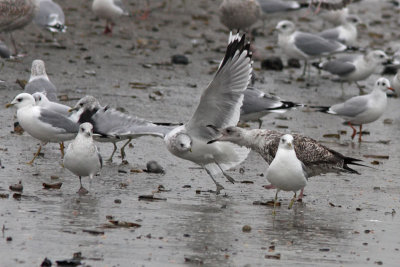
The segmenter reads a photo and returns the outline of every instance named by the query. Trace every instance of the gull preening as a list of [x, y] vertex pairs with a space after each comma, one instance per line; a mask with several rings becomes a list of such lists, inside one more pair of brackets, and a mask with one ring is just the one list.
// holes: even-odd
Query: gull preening
[[31, 136], [41, 141], [40, 145], [32, 160], [27, 164], [32, 164], [41, 151], [42, 146], [49, 142], [56, 143], [60, 143], [60, 146], [62, 157], [64, 152], [61, 143], [65, 141], [73, 139], [78, 131], [78, 125], [67, 117], [61, 114], [42, 107], [35, 104], [35, 100], [33, 96], [27, 93], [18, 94], [11, 103], [6, 106], [15, 106], [17, 109], [17, 119], [22, 128]]
[[308, 65], [308, 60], [314, 58], [330, 55], [334, 53], [341, 52], [347, 49], [347, 47], [341, 43], [336, 41], [326, 39], [318, 35], [310, 33], [305, 32], [297, 31], [294, 23], [290, 21], [284, 20], [278, 23], [275, 29], [278, 31], [278, 45], [282, 50], [285, 55], [289, 58], [293, 58], [305, 61], [304, 67], [302, 75], [304, 76], [306, 72]]
[[28, 83], [25, 85], [24, 92], [29, 94], [33, 94], [36, 92], [41, 92], [45, 94], [49, 100], [53, 101], [57, 101], [57, 89], [53, 83], [49, 79], [46, 72], [45, 65], [43, 61], [39, 59], [32, 62], [31, 73]]
[[[342, 82], [353, 82], [357, 85], [361, 93], [363, 92], [360, 85], [357, 82], [368, 78], [371, 74], [375, 72], [379, 66], [388, 61], [388, 57], [384, 51], [380, 50], [374, 50], [369, 52], [365, 55], [346, 55], [333, 60], [326, 61], [321, 63], [312, 64], [320, 69], [330, 72], [330, 73], [338, 76]], [[342, 91], [343, 89], [343, 83], [342, 84]]]
[[245, 44], [245, 36], [235, 35], [230, 34], [229, 43], [224, 57], [219, 66], [214, 78], [209, 85], [204, 91], [196, 110], [190, 120], [182, 126], [177, 127], [166, 135], [165, 140], [166, 145], [169, 151], [176, 156], [193, 162], [204, 168], [216, 185], [217, 189], [215, 193], [219, 194], [224, 187], [215, 180], [214, 175], [222, 172], [229, 181], [233, 183], [234, 179], [225, 173], [225, 171], [239, 164], [247, 157], [249, 150], [233, 144], [225, 143], [218, 143], [207, 145], [207, 141], [218, 137], [220, 134], [206, 125], [214, 125], [217, 127], [225, 127], [237, 124], [239, 120], [240, 110], [243, 100], [243, 93], [246, 89], [250, 81], [252, 68], [251, 53], [249, 50], [250, 43]]
[[143, 136], [154, 136], [164, 138], [169, 131], [173, 129], [168, 123], [162, 123], [158, 125], [147, 120], [132, 116], [130, 116], [107, 106], [102, 107], [97, 99], [92, 96], [85, 96], [79, 100], [75, 106], [69, 110], [72, 114], [70, 116], [72, 120], [80, 124], [86, 122], [90, 122], [93, 126], [93, 131], [96, 135], [94, 140], [101, 142], [110, 142], [114, 144], [114, 149], [108, 161], [112, 161], [113, 156], [117, 148], [116, 143], [120, 141], [127, 140], [121, 148], [121, 153], [122, 161], [125, 157], [125, 148], [131, 141], [133, 139]]
[[277, 189], [274, 200], [274, 205], [273, 214], [275, 214], [275, 210], [277, 202], [278, 194], [280, 190], [286, 191], [290, 191], [294, 192], [294, 196], [291, 201], [288, 207], [289, 209], [292, 207], [297, 195], [297, 191], [303, 190], [307, 183], [307, 177], [306, 168], [304, 164], [297, 158], [296, 153], [294, 149], [294, 140], [293, 136], [289, 134], [284, 134], [280, 139], [278, 148], [276, 154], [274, 158], [270, 164], [267, 170], [266, 175], [267, 180]]
[[359, 141], [362, 142], [362, 125], [373, 122], [377, 120], [381, 117], [385, 110], [387, 105], [387, 97], [386, 92], [389, 88], [389, 90], [395, 90], [390, 87], [390, 83], [388, 79], [384, 78], [379, 78], [375, 83], [373, 91], [369, 94], [360, 96], [353, 97], [342, 103], [337, 104], [330, 107], [319, 107], [319, 111], [330, 114], [337, 115], [341, 117], [345, 120], [345, 123], [349, 125], [353, 131], [352, 138], [353, 140], [357, 132], [353, 125], [359, 125], [360, 129], [359, 134]]
[[34, 23], [40, 27], [48, 30], [51, 32], [65, 32], [67, 28], [65, 25], [65, 16], [63, 11], [61, 7], [56, 3], [51, 0], [36, 0], [38, 3], [38, 10], [34, 18]]
[[244, 97], [243, 104], [241, 108], [240, 117], [240, 122], [254, 121], [258, 121], [260, 129], [262, 125], [262, 117], [263, 117], [270, 113], [284, 113], [289, 110], [293, 109], [299, 106], [304, 106], [303, 104], [299, 104], [292, 102], [283, 100], [278, 97], [273, 95], [267, 94], [253, 87], [248, 87], [244, 92]]
[[105, 30], [104, 29], [104, 34], [112, 33], [113, 27], [114, 26], [117, 19], [123, 16], [129, 16], [129, 14], [126, 10], [122, 1], [123, 0], [93, 0], [92, 6], [92, 10], [97, 17], [106, 21]]
[[93, 126], [89, 123], [84, 123], [79, 126], [79, 130], [77, 135], [75, 139], [69, 145], [66, 151], [63, 161], [64, 166], [73, 173], [79, 177], [80, 184], [80, 188], [78, 191], [79, 194], [87, 194], [88, 190], [83, 187], [81, 180], [82, 176], [89, 176], [90, 179], [93, 179], [95, 175], [99, 172], [103, 165], [102, 158], [96, 146], [93, 141]]

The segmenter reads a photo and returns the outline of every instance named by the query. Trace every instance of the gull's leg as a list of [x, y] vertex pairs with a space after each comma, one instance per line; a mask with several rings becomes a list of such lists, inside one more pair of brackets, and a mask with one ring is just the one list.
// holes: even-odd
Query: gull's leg
[[126, 155], [124, 150], [127, 145], [131, 142], [132, 138], [129, 138], [131, 139], [127, 139], [129, 140], [122, 146], [120, 152], [121, 150], [121, 157], [123, 161]]
[[77, 193], [81, 195], [87, 194], [88, 192], [88, 190], [83, 187], [82, 184], [81, 180], [81, 176], [79, 176], [80, 186], [80, 188]]
[[263, 186], [263, 188], [268, 189], [268, 190], [271, 189], [276, 189], [276, 187], [271, 184]]
[[259, 128], [260, 130], [263, 122], [261, 118], [259, 120], [258, 118]]
[[27, 162], [27, 164], [32, 165], [34, 161], [40, 153], [41, 151], [42, 145], [40, 145], [39, 148], [35, 154], [31, 161]]
[[223, 188], [224, 190], [224, 187], [216, 181], [214, 177], [213, 177], [211, 173], [207, 168], [203, 167], [211, 178], [215, 184], [216, 186], [216, 193], [217, 195], [221, 193], [220, 192]]
[[14, 50], [14, 55], [17, 56], [18, 56], [18, 51], [15, 40], [13, 37], [12, 32], [9, 33], [10, 39], [11, 40]]
[[351, 137], [353, 140], [357, 132], [356, 130], [351, 123], [352, 122], [348, 122], [348, 125], [353, 129], [353, 133]]
[[107, 162], [112, 162], [112, 159], [114, 154], [117, 149], [116, 143], [114, 141], [113, 144], [114, 148], [112, 153], [110, 157], [107, 159]]
[[235, 183], [235, 181], [230, 175], [226, 174], [219, 164], [216, 162], [215, 162], [217, 166], [218, 166], [222, 173], [227, 179], [227, 180], [233, 184]]
[[111, 34], [112, 32], [112, 25], [107, 19], [106, 21], [106, 25], [104, 30], [104, 34]]
[[359, 94], [361, 95], [365, 95], [366, 94], [361, 85], [359, 84], [357, 83], [359, 82], [355, 82], [355, 83], [357, 86], [359, 90]]
[[63, 142], [61, 142], [60, 144], [59, 142], [61, 154], [61, 155], [63, 159], [65, 154], [64, 151], [65, 147]]
[[304, 77], [306, 73], [307, 64], [307, 60], [305, 60], [304, 63], [303, 71], [301, 77]]
[[359, 138], [359, 142], [362, 142], [362, 124], [360, 124]]
[[322, 1], [323, 3], [323, 0], [319, 0], [319, 2], [315, 11], [315, 14], [318, 14], [320, 12]]
[[304, 191], [304, 188], [302, 188], [298, 197], [297, 201], [300, 201], [301, 203], [303, 196], [304, 198], [304, 193], [303, 195]]
[[274, 203], [272, 215], [275, 216], [276, 214], [276, 207], [278, 195], [279, 189], [277, 189], [274, 200]]
[[296, 199], [297, 193], [298, 192], [295, 192], [294, 196], [291, 201], [288, 207], [288, 209], [291, 209]]

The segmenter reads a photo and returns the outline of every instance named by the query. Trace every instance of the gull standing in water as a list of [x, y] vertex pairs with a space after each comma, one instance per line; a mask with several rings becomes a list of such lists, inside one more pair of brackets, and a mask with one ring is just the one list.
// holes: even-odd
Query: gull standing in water
[[33, 94], [36, 92], [41, 92], [45, 94], [49, 100], [53, 101], [57, 101], [57, 89], [53, 83], [49, 79], [46, 72], [45, 65], [43, 61], [38, 59], [32, 62], [31, 73], [30, 78], [28, 82], [25, 86], [24, 91], [26, 93]]
[[[67, 117], [58, 113], [36, 105], [33, 96], [27, 93], [21, 93], [15, 97], [13, 101], [5, 107], [13, 106], [17, 106], [17, 118], [19, 123], [24, 130], [33, 137], [41, 141], [41, 145], [31, 161], [27, 164], [32, 164], [41, 151], [42, 146], [49, 142], [59, 143], [73, 139], [78, 131], [78, 125]], [[63, 146], [60, 143], [60, 149], [63, 157], [64, 155]]]
[[279, 22], [276, 27], [276, 29], [278, 32], [278, 44], [281, 49], [286, 56], [290, 58], [294, 58], [305, 61], [302, 76], [306, 75], [306, 70], [308, 66], [308, 60], [312, 58], [316, 58], [330, 55], [334, 53], [343, 51], [347, 49], [347, 47], [341, 43], [334, 41], [326, 39], [318, 35], [306, 32], [296, 31], [296, 27], [294, 23], [290, 21], [285, 20]]
[[299, 190], [303, 190], [307, 183], [307, 176], [304, 165], [297, 157], [294, 148], [293, 140], [294, 140], [293, 136], [289, 134], [281, 136], [277, 152], [275, 157], [267, 170], [266, 175], [267, 180], [277, 189], [274, 200], [274, 206], [273, 213], [275, 216], [275, 210], [277, 202], [278, 194], [280, 190], [287, 191], [294, 191], [294, 195], [287, 209], [291, 209], [296, 198], [297, 192]]
[[220, 127], [225, 127], [237, 124], [239, 120], [240, 110], [243, 100], [243, 93], [246, 89], [250, 81], [252, 68], [251, 53], [249, 50], [250, 44], [245, 42], [245, 36], [234, 35], [230, 34], [229, 43], [224, 57], [219, 66], [217, 72], [208, 87], [204, 90], [197, 108], [192, 117], [188, 122], [181, 126], [177, 127], [166, 135], [164, 140], [169, 151], [176, 156], [193, 162], [203, 167], [216, 185], [216, 194], [220, 194], [220, 190], [225, 188], [215, 180], [214, 175], [221, 172], [230, 182], [234, 183], [234, 179], [225, 173], [225, 171], [237, 165], [247, 157], [249, 150], [229, 143], [216, 143], [208, 146], [206, 141], [216, 138], [219, 134], [207, 126], [211, 124]]
[[80, 185], [79, 194], [87, 194], [88, 190], [83, 187], [81, 179], [82, 176], [89, 176], [90, 179], [93, 179], [94, 177], [102, 167], [103, 163], [102, 158], [96, 146], [93, 141], [93, 126], [89, 123], [84, 123], [79, 126], [79, 131], [72, 143], [68, 147], [63, 161], [65, 168], [66, 168], [79, 177]]
[[377, 80], [374, 87], [373, 91], [369, 94], [360, 96], [353, 97], [342, 103], [337, 104], [330, 107], [318, 107], [319, 111], [330, 114], [337, 115], [343, 118], [348, 125], [353, 129], [352, 139], [354, 139], [357, 132], [353, 125], [360, 125], [359, 138], [359, 142], [363, 141], [362, 140], [362, 125], [373, 122], [377, 120], [381, 117], [385, 110], [387, 105], [387, 97], [386, 92], [388, 89], [394, 91], [394, 89], [390, 87], [390, 83], [387, 79], [382, 77]]
[[[353, 173], [360, 174], [355, 170], [350, 168], [348, 165], [355, 165], [364, 166], [356, 162], [362, 161], [357, 159], [345, 156], [338, 152], [322, 145], [314, 139], [297, 134], [293, 134], [294, 140], [294, 149], [298, 159], [305, 165], [305, 169], [307, 174], [307, 178], [326, 173]], [[258, 129], [248, 130], [233, 126], [222, 129], [211, 125], [209, 126], [219, 133], [216, 138], [207, 143], [212, 144], [222, 142], [230, 142], [245, 147], [249, 148], [259, 153], [269, 165], [275, 157], [279, 145], [280, 139], [285, 134], [277, 131]], [[300, 200], [303, 196], [303, 189], [299, 196]], [[274, 188], [272, 185], [265, 188], [270, 189]]]

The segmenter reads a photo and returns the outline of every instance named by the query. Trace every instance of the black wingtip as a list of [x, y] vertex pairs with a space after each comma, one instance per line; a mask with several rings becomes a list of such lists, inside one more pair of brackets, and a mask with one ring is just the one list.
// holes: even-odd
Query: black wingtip
[[229, 59], [233, 58], [236, 53], [236, 51], [239, 51], [239, 55], [243, 53], [243, 51], [247, 51], [247, 55], [246, 56], [250, 58], [252, 57], [252, 54], [250, 50], [250, 42], [245, 43], [246, 35], [244, 34], [239, 38], [241, 39], [236, 39], [236, 38], [229, 43], [227, 47], [225, 55], [221, 64], [217, 72], [218, 73], [224, 66], [228, 61]]
[[312, 62], [311, 65], [316, 68], [321, 70], [324, 69], [320, 66], [320, 62]]
[[217, 140], [211, 140], [207, 142], [207, 144], [211, 144], [215, 142], [217, 142]]

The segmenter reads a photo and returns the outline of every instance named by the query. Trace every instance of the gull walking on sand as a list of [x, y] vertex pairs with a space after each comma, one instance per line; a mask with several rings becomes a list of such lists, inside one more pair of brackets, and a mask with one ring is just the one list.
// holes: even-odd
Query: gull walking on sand
[[24, 130], [33, 137], [41, 141], [41, 145], [39, 147], [32, 160], [27, 164], [32, 164], [41, 151], [42, 146], [49, 142], [60, 143], [60, 149], [63, 157], [64, 153], [61, 142], [73, 139], [78, 131], [78, 125], [67, 117], [61, 114], [36, 105], [33, 96], [27, 93], [21, 93], [15, 97], [13, 101], [5, 107], [16, 106], [17, 110], [17, 118], [19, 123]]
[[119, 18], [123, 16], [129, 16], [129, 13], [127, 12], [122, 0], [93, 0], [92, 6], [92, 10], [97, 17], [106, 21], [105, 30], [104, 29], [104, 34], [112, 33], [113, 26], [115, 25], [115, 21]]
[[245, 44], [245, 36], [235, 35], [230, 34], [229, 43], [224, 57], [220, 64], [216, 74], [208, 87], [204, 90], [197, 108], [192, 117], [188, 122], [181, 126], [177, 127], [166, 135], [164, 140], [169, 151], [176, 156], [193, 162], [201, 166], [208, 174], [216, 185], [216, 194], [219, 194], [224, 187], [215, 180], [214, 175], [222, 172], [222, 173], [230, 182], [234, 183], [234, 179], [224, 172], [237, 165], [247, 157], [249, 150], [229, 143], [216, 143], [211, 145], [207, 145], [207, 141], [215, 138], [220, 134], [206, 126], [210, 124], [220, 127], [226, 127], [230, 125], [235, 125], [239, 122], [240, 110], [243, 100], [243, 93], [246, 89], [250, 81], [252, 68], [251, 53], [249, 50], [250, 43]]
[[[306, 169], [307, 177], [311, 177], [326, 173], [353, 173], [360, 174], [355, 170], [347, 165], [355, 165], [364, 166], [356, 162], [362, 161], [357, 159], [345, 156], [338, 152], [319, 143], [314, 139], [297, 134], [293, 134], [294, 140], [294, 149], [298, 159], [305, 165]], [[259, 153], [269, 165], [275, 157], [279, 145], [280, 139], [285, 133], [270, 130], [257, 129], [249, 130], [232, 126], [223, 129], [210, 125], [210, 127], [220, 134], [214, 139], [207, 143], [231, 142], [240, 146], [249, 148]], [[300, 200], [303, 196], [303, 189], [299, 196]], [[267, 186], [266, 189], [273, 189], [273, 186]]]
[[102, 158], [96, 146], [93, 141], [93, 126], [89, 123], [84, 123], [79, 126], [79, 131], [72, 143], [70, 143], [68, 147], [63, 161], [65, 168], [66, 168], [79, 177], [80, 184], [80, 188], [78, 191], [79, 194], [87, 194], [88, 190], [83, 187], [81, 180], [82, 176], [89, 176], [90, 179], [93, 179], [95, 175], [99, 172], [103, 165]]
[[325, 56], [331, 55], [331, 54], [344, 51], [347, 47], [341, 43], [334, 41], [326, 39], [318, 35], [306, 32], [296, 31], [296, 27], [294, 23], [290, 21], [284, 20], [277, 23], [276, 29], [278, 32], [278, 45], [282, 50], [285, 55], [289, 58], [293, 58], [305, 61], [302, 76], [306, 75], [306, 70], [308, 66], [308, 60]]
[[290, 191], [294, 192], [294, 196], [289, 204], [288, 209], [292, 207], [297, 195], [297, 191], [304, 189], [307, 183], [307, 175], [305, 170], [306, 168], [302, 162], [297, 158], [294, 148], [293, 140], [294, 142], [293, 135], [287, 134], [281, 137], [277, 151], [275, 157], [267, 170], [266, 175], [267, 180], [277, 189], [274, 200], [274, 207], [273, 212], [274, 216], [277, 202], [278, 194], [280, 190], [286, 191]]
[[359, 142], [363, 141], [362, 140], [362, 125], [373, 122], [377, 120], [381, 117], [385, 110], [387, 105], [387, 96], [386, 92], [388, 89], [394, 91], [394, 89], [390, 87], [390, 83], [387, 79], [382, 77], [377, 80], [374, 87], [373, 91], [369, 94], [360, 96], [356, 96], [351, 98], [344, 102], [328, 107], [317, 107], [320, 109], [318, 111], [330, 114], [337, 115], [341, 117], [345, 120], [345, 124], [348, 124], [353, 130], [352, 138], [353, 140], [357, 132], [353, 125], [360, 125], [359, 138]]

